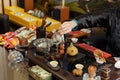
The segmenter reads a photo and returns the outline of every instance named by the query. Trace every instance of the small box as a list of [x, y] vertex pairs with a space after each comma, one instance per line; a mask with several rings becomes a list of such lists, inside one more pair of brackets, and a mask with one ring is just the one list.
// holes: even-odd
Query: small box
[[32, 66], [32, 67], [28, 69], [30, 75], [36, 80], [52, 80], [52, 73], [47, 72], [47, 71], [40, 67], [41, 66], [35, 65], [37, 66]]
[[36, 24], [38, 20], [38, 25], [41, 25], [42, 21], [42, 19], [40, 19], [27, 13], [23, 12], [9, 12], [9, 19], [14, 22], [22, 26], [31, 27], [29, 26], [36, 25]]
[[66, 7], [59, 6], [55, 6], [52, 11], [52, 15], [51, 13], [52, 18], [53, 18], [60, 21], [60, 22], [64, 22], [65, 20], [69, 20], [69, 7], [64, 6]]

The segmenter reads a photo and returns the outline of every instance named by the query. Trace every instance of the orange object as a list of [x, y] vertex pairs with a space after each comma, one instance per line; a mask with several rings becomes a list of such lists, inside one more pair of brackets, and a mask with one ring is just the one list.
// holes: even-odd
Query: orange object
[[[90, 78], [93, 78], [94, 77], [96, 73], [97, 67], [93, 65], [90, 65], [88, 68], [89, 79]], [[94, 79], [92, 79], [92, 80], [93, 80]]]
[[14, 48], [15, 46], [19, 44], [19, 39], [16, 37], [12, 37], [14, 38], [8, 39], [6, 40], [5, 43], [4, 47], [10, 48]]
[[61, 21], [59, 22], [64, 22], [65, 20], [69, 20], [69, 7], [63, 6], [65, 7], [59, 6], [55, 6], [53, 9], [52, 13], [52, 17], [55, 19]]
[[64, 54], [64, 44], [60, 44], [60, 53], [61, 55]]
[[72, 31], [68, 34], [73, 35], [67, 38], [79, 37], [86, 36], [88, 35], [88, 33], [81, 31]]

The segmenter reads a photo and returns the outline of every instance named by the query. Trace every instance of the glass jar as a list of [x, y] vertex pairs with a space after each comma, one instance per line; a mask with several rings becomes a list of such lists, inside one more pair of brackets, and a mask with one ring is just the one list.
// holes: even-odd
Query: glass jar
[[14, 51], [9, 51], [8, 60], [13, 63], [17, 63], [23, 61], [24, 59], [24, 58], [21, 52], [20, 52], [16, 50], [12, 50]]

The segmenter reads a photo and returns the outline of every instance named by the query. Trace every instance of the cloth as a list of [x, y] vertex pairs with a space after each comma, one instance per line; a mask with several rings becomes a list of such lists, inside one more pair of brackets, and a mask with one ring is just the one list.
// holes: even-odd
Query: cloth
[[120, 52], [120, 11], [120, 7], [117, 8], [113, 8], [108, 10], [101, 11], [103, 12], [96, 13], [92, 13], [84, 15], [79, 16], [75, 18], [78, 22], [78, 30], [82, 28], [86, 28], [99, 27], [103, 27], [107, 28], [106, 36], [107, 40], [108, 43], [113, 52], [114, 52], [115, 56], [120, 56], [120, 53], [119, 54], [118, 51]]

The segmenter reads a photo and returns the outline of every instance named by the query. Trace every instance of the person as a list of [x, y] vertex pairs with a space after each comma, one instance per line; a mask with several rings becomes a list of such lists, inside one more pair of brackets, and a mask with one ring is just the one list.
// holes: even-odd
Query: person
[[107, 42], [109, 49], [110, 50], [111, 50], [113, 56], [115, 56], [120, 57], [120, 7], [116, 7], [118, 8], [112, 8], [108, 10], [105, 10], [100, 12], [88, 13], [90, 14], [81, 15], [77, 17], [70, 21], [66, 21], [63, 23], [62, 24], [58, 30], [58, 32], [62, 35], [68, 33], [74, 29], [76, 28], [76, 30], [80, 30], [81, 28], [85, 28], [100, 27], [105, 27], [107, 29], [106, 36]]

